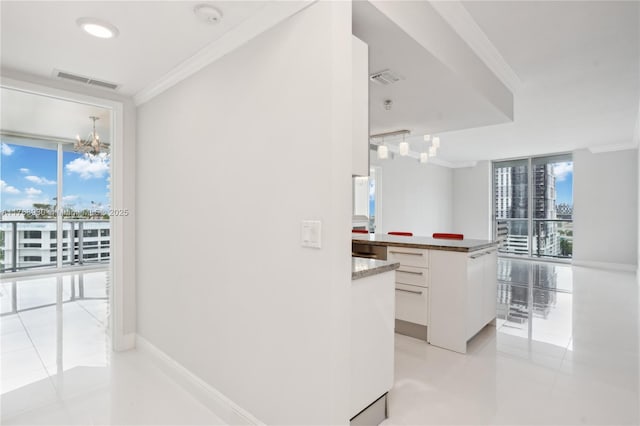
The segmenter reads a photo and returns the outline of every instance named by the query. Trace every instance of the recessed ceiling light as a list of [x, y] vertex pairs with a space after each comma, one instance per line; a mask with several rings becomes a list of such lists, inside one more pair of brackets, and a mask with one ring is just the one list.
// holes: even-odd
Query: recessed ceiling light
[[81, 18], [77, 20], [77, 25], [87, 33], [95, 37], [107, 39], [111, 38], [116, 37], [119, 33], [118, 29], [113, 25], [103, 21], [93, 18]]

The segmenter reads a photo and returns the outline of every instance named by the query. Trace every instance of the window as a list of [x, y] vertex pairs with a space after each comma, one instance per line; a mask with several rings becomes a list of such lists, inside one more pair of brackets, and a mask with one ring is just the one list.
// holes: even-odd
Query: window
[[101, 253], [100, 257], [102, 258], [106, 258], [110, 257], [110, 253], [106, 252], [108, 253]]
[[100, 235], [103, 237], [107, 237], [110, 236], [110, 230], [108, 229], [101, 229], [100, 231]]
[[83, 233], [83, 237], [98, 237], [98, 230], [96, 229], [91, 229], [89, 230], [84, 230]]
[[23, 246], [25, 248], [41, 248], [42, 246], [42, 244], [40, 243], [24, 243]]
[[24, 256], [22, 260], [25, 262], [40, 262], [42, 261], [42, 257], [40, 256]]
[[26, 230], [24, 231], [23, 232], [23, 238], [26, 239], [41, 239], [42, 237], [42, 231]]
[[[50, 239], [54, 240], [57, 239], [57, 232], [55, 231], [50, 231]], [[64, 230], [63, 233], [63, 238], [65, 238], [65, 240], [68, 236], [68, 231]]]
[[84, 255], [84, 259], [91, 259], [98, 258], [98, 254], [96, 253], [89, 253]]
[[85, 247], [96, 246], [98, 245], [98, 241], [88, 241], [84, 242], [84, 244]]
[[572, 220], [573, 210], [573, 162], [570, 154], [498, 162], [494, 162], [494, 227], [496, 238], [502, 240], [500, 253], [537, 257], [572, 258], [573, 240]]
[[376, 213], [378, 208], [376, 202], [378, 191], [376, 184], [376, 178], [380, 173], [378, 168], [370, 168], [370, 177], [354, 177], [352, 185], [352, 213], [353, 217], [352, 222], [353, 228], [367, 229], [371, 232], [375, 232], [376, 224]]

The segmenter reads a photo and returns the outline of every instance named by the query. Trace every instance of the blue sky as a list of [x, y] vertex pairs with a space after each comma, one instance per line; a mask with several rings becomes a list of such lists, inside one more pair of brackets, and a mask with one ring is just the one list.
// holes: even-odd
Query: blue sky
[[[0, 160], [0, 210], [27, 209], [32, 208], [34, 203], [55, 204], [54, 198], [57, 190], [56, 179], [57, 174], [56, 165], [57, 154], [55, 150], [44, 149], [25, 146], [1, 143], [0, 147], [1, 151]], [[109, 160], [103, 161], [91, 161], [80, 154], [72, 152], [64, 152], [63, 157], [64, 170], [63, 175], [63, 207], [79, 210], [100, 205], [104, 208], [108, 208], [109, 178]]]
[[554, 163], [554, 174], [556, 177], [556, 204], [567, 203], [565, 204], [573, 205], [573, 162]]

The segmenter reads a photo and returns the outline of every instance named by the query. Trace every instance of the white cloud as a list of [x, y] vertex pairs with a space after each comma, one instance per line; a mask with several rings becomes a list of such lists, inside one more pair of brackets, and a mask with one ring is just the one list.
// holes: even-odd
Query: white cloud
[[80, 157], [65, 165], [65, 169], [70, 173], [75, 173], [79, 174], [81, 179], [102, 178], [109, 172], [109, 164], [108, 160], [98, 160], [92, 161], [89, 159], [84, 157]]
[[41, 190], [31, 187], [25, 189], [25, 193], [29, 196], [33, 197], [34, 196], [40, 195], [42, 194], [42, 190]]
[[12, 148], [8, 145], [4, 143], [1, 143], [0, 146], [1, 154], [7, 156], [13, 155], [14, 149]]
[[66, 195], [68, 196], [63, 196], [63, 202], [68, 202], [77, 200], [80, 197], [77, 195]]
[[555, 163], [553, 171], [557, 181], [564, 181], [568, 175], [573, 173], [573, 162], [565, 162], [561, 163]]
[[4, 181], [0, 179], [0, 192], [10, 194], [19, 194], [20, 192], [18, 189], [13, 186], [9, 185]]
[[33, 176], [35, 175], [30, 175], [25, 177], [25, 179], [35, 184], [42, 185], [55, 185], [56, 182], [54, 181], [49, 180], [43, 177]]
[[19, 171], [24, 174], [26, 174], [30, 173], [30, 169], [26, 168], [20, 168]]

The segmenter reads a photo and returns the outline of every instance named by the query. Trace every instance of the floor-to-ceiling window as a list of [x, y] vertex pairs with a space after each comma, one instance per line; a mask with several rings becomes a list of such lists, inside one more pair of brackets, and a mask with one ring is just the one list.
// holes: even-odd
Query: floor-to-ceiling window
[[494, 230], [496, 238], [502, 241], [499, 250], [501, 254], [543, 258], [567, 259], [572, 257], [573, 247], [573, 164], [571, 154], [555, 155], [494, 162], [493, 184], [494, 198]]

